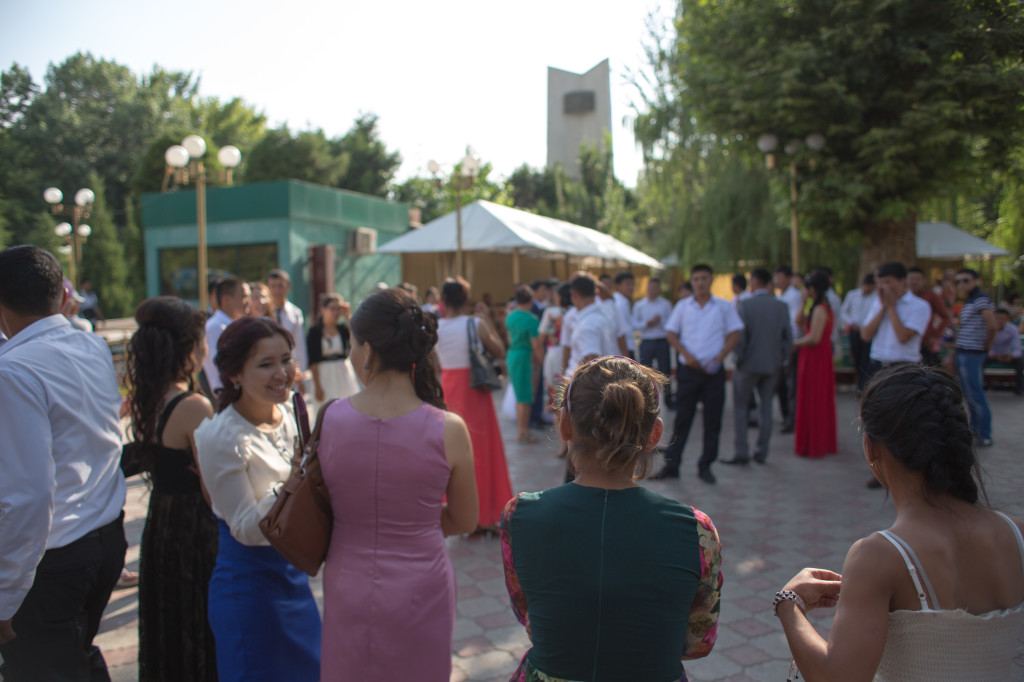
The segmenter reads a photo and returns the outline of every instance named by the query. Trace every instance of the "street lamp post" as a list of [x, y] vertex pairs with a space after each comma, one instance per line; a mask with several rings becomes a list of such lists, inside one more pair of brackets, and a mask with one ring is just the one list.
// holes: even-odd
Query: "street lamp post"
[[55, 233], [62, 238], [68, 238], [68, 246], [70, 246], [69, 271], [71, 284], [77, 291], [78, 283], [78, 273], [81, 256], [81, 244], [91, 233], [91, 227], [81, 222], [89, 216], [95, 197], [94, 192], [87, 188], [79, 189], [75, 194], [73, 206], [66, 210], [63, 204], [63, 193], [57, 187], [48, 187], [43, 194], [44, 200], [50, 205], [52, 215], [69, 215], [72, 223], [62, 222], [55, 226]]
[[[790, 158], [789, 168], [790, 182], [790, 200], [792, 269], [794, 273], [799, 272], [799, 230], [797, 210], [798, 195], [796, 155], [800, 153], [805, 145], [814, 152], [820, 152], [826, 145], [826, 137], [819, 133], [811, 133], [803, 141], [793, 138], [786, 142], [783, 149]], [[778, 137], [770, 133], [766, 133], [759, 136], [756, 143], [759, 150], [765, 154], [766, 167], [773, 170], [776, 166], [776, 158], [775, 151], [778, 147]]]
[[[451, 180], [455, 190], [456, 212], [456, 247], [455, 274], [461, 277], [464, 276], [463, 259], [464, 259], [462, 233], [461, 208], [461, 190], [471, 188], [474, 181], [479, 172], [480, 163], [478, 158], [474, 156], [471, 147], [460, 163], [460, 167], [457, 174], [453, 168]], [[442, 167], [436, 161], [430, 160], [428, 164], [428, 169], [435, 178], [435, 183], [441, 184], [441, 180], [437, 177]]]
[[[200, 310], [208, 310], [208, 274], [206, 220], [206, 189], [207, 177], [202, 159], [206, 152], [206, 144], [202, 137], [195, 135], [189, 135], [183, 140], [181, 145], [173, 145], [166, 150], [165, 159], [167, 166], [164, 182], [164, 192], [172, 175], [182, 184], [188, 184], [193, 178], [196, 186], [196, 203], [198, 236], [197, 243], [197, 283]], [[222, 180], [227, 183], [231, 182], [233, 169], [237, 167], [241, 160], [241, 152], [232, 145], [225, 145], [218, 153], [218, 160], [225, 169]]]

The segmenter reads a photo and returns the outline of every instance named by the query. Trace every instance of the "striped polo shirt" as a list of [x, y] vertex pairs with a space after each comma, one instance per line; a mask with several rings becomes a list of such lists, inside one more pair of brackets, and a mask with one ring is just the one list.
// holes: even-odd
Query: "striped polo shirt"
[[992, 310], [994, 306], [991, 298], [978, 287], [975, 287], [968, 295], [959, 316], [959, 322], [960, 326], [956, 342], [956, 349], [982, 352], [986, 350], [987, 336], [987, 326], [981, 312], [985, 310]]

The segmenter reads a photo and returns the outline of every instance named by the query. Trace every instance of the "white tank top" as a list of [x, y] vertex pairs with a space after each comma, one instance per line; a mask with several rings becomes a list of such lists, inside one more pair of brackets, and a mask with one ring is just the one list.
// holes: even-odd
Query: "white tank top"
[[[921, 609], [916, 611], [902, 610], [890, 612], [885, 648], [874, 680], [880, 682], [954, 682], [1001, 682], [1024, 678], [1024, 669], [1013, 660], [1024, 655], [1024, 602], [1012, 608], [975, 615], [962, 609], [944, 610], [931, 608], [929, 604], [938, 605], [934, 591], [917, 557], [907, 542], [889, 530], [879, 533], [893, 544], [903, 557], [920, 599]], [[1017, 525], [1007, 515], [997, 512], [1012, 527], [1024, 567], [1024, 540]]]
[[472, 319], [475, 325], [479, 326], [479, 318], [462, 315], [454, 318], [442, 318], [438, 320], [438, 341], [435, 347], [439, 363], [442, 370], [459, 369], [466, 369], [470, 367], [467, 320]]

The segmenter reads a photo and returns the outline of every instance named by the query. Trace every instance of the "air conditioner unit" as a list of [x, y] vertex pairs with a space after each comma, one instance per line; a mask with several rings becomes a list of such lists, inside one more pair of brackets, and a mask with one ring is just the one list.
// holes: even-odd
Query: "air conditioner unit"
[[347, 249], [348, 255], [367, 255], [375, 253], [377, 240], [377, 232], [375, 229], [360, 227], [350, 232], [348, 236], [348, 242]]

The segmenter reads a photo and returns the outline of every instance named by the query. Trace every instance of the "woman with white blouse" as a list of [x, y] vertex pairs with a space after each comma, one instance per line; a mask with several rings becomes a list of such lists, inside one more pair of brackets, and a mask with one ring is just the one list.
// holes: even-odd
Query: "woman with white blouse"
[[291, 335], [271, 319], [244, 317], [227, 326], [217, 344], [216, 366], [223, 383], [216, 416], [203, 422], [195, 433], [198, 461], [220, 532], [219, 552], [210, 585], [208, 608], [217, 651], [219, 680], [318, 680], [321, 622], [307, 576], [293, 567], [271, 547], [257, 526], [275, 501], [277, 487], [287, 478], [298, 432], [289, 400], [294, 369]]

